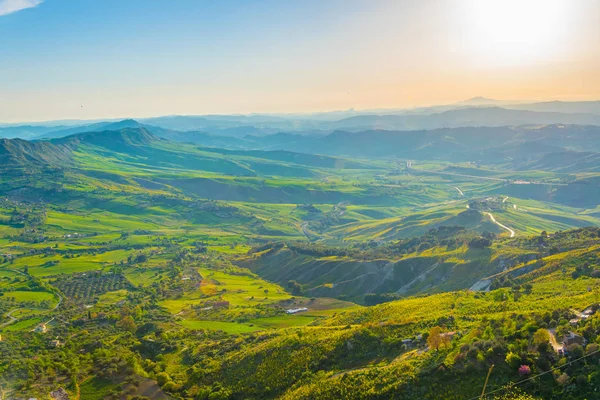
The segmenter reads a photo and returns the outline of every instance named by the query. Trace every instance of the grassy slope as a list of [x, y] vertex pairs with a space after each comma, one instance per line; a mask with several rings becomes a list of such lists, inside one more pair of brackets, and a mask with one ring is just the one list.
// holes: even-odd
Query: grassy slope
[[[248, 274], [239, 275], [214, 266], [224, 257], [238, 256], [248, 249], [247, 244], [273, 240], [319, 240], [336, 244], [374, 239], [389, 240], [420, 234], [436, 226], [459, 223], [470, 198], [510, 195], [502, 183], [437, 175], [414, 175], [387, 161], [350, 160], [351, 169], [332, 168], [322, 163], [311, 165], [309, 161], [277, 160], [270, 154], [229, 154], [162, 142], [128, 152], [85, 143], [77, 147], [68, 170], [27, 172], [0, 176], [0, 194], [10, 196], [16, 202], [0, 204], [0, 253], [13, 256], [0, 262], [0, 288], [11, 290], [18, 298], [11, 308], [28, 301], [50, 300], [50, 306], [42, 311], [32, 307], [16, 315], [22, 320], [1, 329], [5, 332], [21, 333], [46, 320], [57, 298], [50, 285], [33, 292], [23, 283], [40, 281], [45, 285], [62, 276], [101, 270], [107, 273], [125, 262], [122, 273], [135, 286], [156, 285], [166, 293], [159, 302], [178, 325], [194, 330], [223, 331], [233, 334], [270, 330], [264, 341], [223, 354], [217, 369], [206, 373], [234, 390], [257, 390], [257, 396], [276, 393], [292, 398], [331, 396], [336, 385], [352, 394], [352, 384], [341, 382], [346, 375], [363, 388], [369, 385], [364, 368], [375, 374], [370, 381], [385, 383], [400, 375], [412, 378], [437, 356], [430, 354], [405, 356], [391, 351], [400, 358], [386, 359], [380, 354], [354, 357], [348, 343], [360, 343], [360, 336], [375, 326], [380, 338], [396, 339], [424, 332], [441, 317], [454, 316], [461, 331], [476, 331], [481, 318], [502, 318], [509, 313], [529, 313], [567, 307], [582, 308], [594, 302], [595, 292], [587, 290], [597, 282], [588, 276], [573, 281], [568, 275], [575, 267], [573, 259], [589, 255], [572, 250], [544, 258], [541, 265], [515, 265], [507, 274], [535, 287], [515, 301], [499, 302], [494, 294], [446, 293], [408, 299], [370, 308], [328, 300], [324, 306], [303, 299], [310, 312], [300, 315], [274, 314], [270, 306], [293, 307], [285, 302], [293, 297], [270, 279], [284, 285], [291, 276], [274, 274], [295, 263], [312, 268], [314, 292], [308, 294], [336, 295], [330, 283], [347, 283], [357, 298], [380, 283], [369, 279], [358, 285], [349, 278], [381, 269], [378, 263], [334, 258], [313, 259], [284, 254], [260, 273], [269, 280]], [[598, 210], [568, 207], [538, 200], [526, 200], [510, 197], [505, 208], [493, 211], [499, 221], [518, 231], [517, 239], [500, 241], [488, 253], [438, 247], [391, 260], [403, 268], [394, 290], [407, 283], [408, 269], [415, 274], [442, 260], [441, 275], [425, 277], [404, 294], [464, 289], [478, 279], [501, 274], [500, 259], [510, 260], [537, 252], [520, 243], [522, 235], [598, 223]], [[198, 241], [209, 246], [210, 257], [194, 266], [207, 281], [198, 291], [172, 292], [161, 286], [182, 263], [176, 260], [176, 251], [196, 249]], [[136, 293], [135, 287], [100, 294], [91, 311], [113, 309]], [[20, 225], [9, 222], [15, 208], [29, 215], [38, 212], [28, 202], [45, 200], [42, 223]], [[480, 172], [494, 177], [557, 180], [562, 176], [548, 173]], [[230, 308], [220, 313], [198, 313], [194, 307], [214, 298], [230, 301]], [[475, 229], [504, 232], [484, 219], [467, 222]], [[126, 261], [142, 252], [149, 255], [149, 260], [138, 263]], [[305, 203], [315, 203], [315, 212], [297, 206]], [[201, 200], [197, 196], [226, 200], [217, 202]], [[183, 377], [175, 362], [169, 367]], [[380, 386], [371, 388], [375, 392], [387, 394]], [[566, 263], [567, 275], [557, 271]], [[436, 162], [423, 168], [440, 168]]]

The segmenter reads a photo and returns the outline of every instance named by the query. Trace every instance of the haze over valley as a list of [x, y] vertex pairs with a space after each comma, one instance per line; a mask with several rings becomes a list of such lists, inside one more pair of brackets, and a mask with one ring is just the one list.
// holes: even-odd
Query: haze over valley
[[251, 2], [84, 2], [48, 0], [0, 0], [0, 52], [7, 55], [0, 71], [0, 291], [0, 399], [503, 399], [592, 399], [600, 388], [600, 108], [599, 5], [592, 1], [497, 1]]

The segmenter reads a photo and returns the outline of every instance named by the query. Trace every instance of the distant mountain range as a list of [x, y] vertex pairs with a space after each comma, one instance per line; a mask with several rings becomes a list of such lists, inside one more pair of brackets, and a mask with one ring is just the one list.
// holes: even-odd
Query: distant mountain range
[[[67, 121], [42, 124], [8, 125], [0, 125], [0, 137], [30, 139], [51, 139], [89, 131], [116, 130], [123, 128], [143, 127], [162, 137], [178, 141], [210, 141], [212, 136], [220, 136], [240, 138], [247, 136], [266, 136], [282, 132], [306, 135], [325, 135], [338, 130], [353, 132], [372, 130], [425, 130], [462, 127], [487, 127], [558, 124], [600, 125], [600, 101], [576, 102], [559, 102], [521, 103], [476, 97], [456, 104], [409, 109], [361, 111], [352, 110], [310, 114], [168, 116], [135, 120], [130, 119], [122, 121], [96, 121], [92, 123]], [[194, 136], [202, 138], [194, 140]]]
[[537, 127], [472, 127], [409, 131], [374, 130], [358, 132], [337, 131], [325, 136], [307, 136], [284, 134], [262, 137], [247, 137], [246, 139], [262, 144], [263, 148], [276, 149], [341, 156], [360, 157], [396, 157], [406, 159], [461, 161], [480, 161], [485, 164], [496, 164], [509, 163], [516, 165], [549, 154], [565, 152], [591, 152], [596, 153], [600, 151], [600, 127], [556, 124]]
[[[503, 127], [468, 127], [425, 130], [368, 130], [356, 132], [340, 130], [324, 135], [307, 135], [282, 132], [270, 135], [249, 135], [242, 137], [217, 136], [198, 131], [182, 132], [144, 124], [133, 120], [125, 120], [115, 123], [103, 123], [85, 127], [69, 128], [44, 134], [47, 139], [29, 142], [21, 139], [2, 139], [0, 150], [1, 163], [40, 162], [47, 160], [64, 160], [63, 150], [57, 151], [54, 147], [68, 147], [80, 142], [122, 152], [130, 145], [147, 145], [160, 140], [193, 144], [197, 146], [243, 151], [278, 151], [342, 157], [362, 157], [375, 158], [390, 157], [414, 160], [438, 160], [454, 162], [476, 162], [483, 165], [501, 165], [514, 169], [540, 169], [561, 172], [600, 172], [600, 127], [592, 125], [573, 125], [557, 124], [537, 126]], [[82, 132], [76, 131], [94, 128], [98, 130]]]

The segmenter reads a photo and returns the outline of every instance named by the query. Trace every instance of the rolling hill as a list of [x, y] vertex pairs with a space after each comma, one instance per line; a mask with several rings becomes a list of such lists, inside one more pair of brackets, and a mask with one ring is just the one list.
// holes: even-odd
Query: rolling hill
[[[597, 317], [577, 317], [598, 303], [598, 228], [570, 229], [600, 224], [594, 155], [597, 150], [597, 127], [463, 128], [413, 132], [337, 132], [323, 136], [294, 135], [250, 136], [225, 148], [178, 142], [164, 132], [128, 120], [112, 128], [41, 140], [4, 139], [0, 141], [0, 389], [9, 395], [45, 396], [58, 385], [74, 396], [151, 395], [161, 397], [287, 399], [352, 398], [461, 399], [477, 396], [492, 364], [496, 367], [487, 384], [496, 391], [520, 379], [523, 364], [536, 373], [567, 370], [521, 387], [528, 395], [559, 396], [571, 380], [584, 396], [595, 393], [594, 347], [568, 347], [568, 355], [558, 353], [550, 342], [574, 331], [591, 342], [597, 341]], [[489, 163], [458, 162], [478, 154]], [[589, 364], [576, 364], [577, 354], [589, 354]], [[198, 140], [230, 140], [197, 133]]]

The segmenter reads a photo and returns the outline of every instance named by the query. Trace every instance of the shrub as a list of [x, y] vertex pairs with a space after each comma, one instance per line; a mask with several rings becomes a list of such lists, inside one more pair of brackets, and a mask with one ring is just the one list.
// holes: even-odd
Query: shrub
[[521, 365], [518, 370], [518, 373], [521, 375], [529, 375], [531, 374], [531, 370], [529, 366], [527, 365]]
[[505, 360], [507, 364], [513, 368], [518, 368], [521, 363], [521, 357], [513, 352], [509, 352], [506, 356]]
[[574, 358], [579, 358], [583, 356], [584, 354], [583, 347], [578, 344], [572, 344], [567, 347], [567, 349], [571, 357]]
[[556, 379], [557, 383], [562, 386], [566, 386], [570, 382], [570, 378], [568, 374], [564, 373], [563, 373]]

